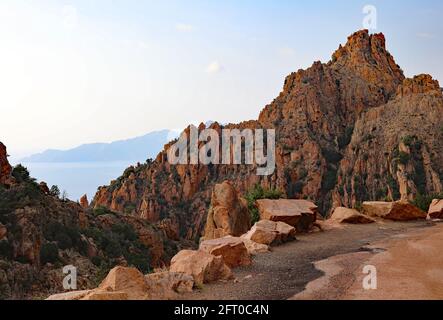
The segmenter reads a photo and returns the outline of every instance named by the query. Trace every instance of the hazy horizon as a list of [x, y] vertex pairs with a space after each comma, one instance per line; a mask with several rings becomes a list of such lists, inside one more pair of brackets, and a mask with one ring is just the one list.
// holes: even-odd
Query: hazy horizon
[[81, 0], [73, 2], [46, 0], [35, 2], [20, 0], [6, 0], [0, 3], [0, 30], [3, 46], [0, 56], [0, 112], [3, 121], [0, 130], [0, 139], [8, 148], [8, 153], [17, 158], [48, 149], [67, 149], [89, 143], [115, 141], [143, 135], [149, 132], [163, 129], [180, 130], [190, 123], [197, 123], [210, 119], [226, 123], [257, 118], [260, 110], [277, 96], [287, 75], [299, 69], [308, 67], [316, 60], [327, 62], [340, 43], [344, 44], [348, 35], [363, 28], [363, 7], [369, 3], [377, 8], [377, 29], [370, 32], [382, 32], [386, 35], [388, 48], [407, 76], [428, 73], [443, 82], [443, 69], [440, 62], [442, 49], [440, 15], [443, 4], [437, 1], [390, 3], [379, 1], [318, 1], [314, 3], [297, 3], [290, 1], [275, 3], [256, 2], [178, 1], [91, 1]]

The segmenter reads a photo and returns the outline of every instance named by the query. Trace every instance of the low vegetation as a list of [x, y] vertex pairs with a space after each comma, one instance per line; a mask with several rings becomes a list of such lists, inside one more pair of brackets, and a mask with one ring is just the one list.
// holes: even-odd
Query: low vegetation
[[424, 211], [427, 212], [433, 199], [443, 199], [443, 193], [438, 194], [424, 195], [420, 194], [422, 193], [418, 193], [414, 200], [413, 202], [412, 200], [412, 204]]
[[276, 189], [264, 189], [261, 185], [257, 184], [250, 190], [246, 193], [245, 198], [248, 204], [248, 209], [251, 216], [251, 220], [253, 224], [259, 221], [260, 217], [258, 209], [256, 205], [256, 200], [265, 199], [278, 199], [282, 198], [283, 194], [282, 192]]

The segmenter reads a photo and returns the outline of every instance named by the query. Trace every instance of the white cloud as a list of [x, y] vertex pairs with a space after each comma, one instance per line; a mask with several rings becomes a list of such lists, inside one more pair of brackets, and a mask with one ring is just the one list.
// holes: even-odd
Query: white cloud
[[180, 23], [176, 25], [176, 30], [180, 32], [190, 32], [194, 31], [194, 26], [187, 24]]
[[71, 5], [65, 5], [62, 9], [63, 23], [64, 27], [69, 30], [73, 30], [77, 27], [79, 22], [78, 19], [78, 13], [77, 8]]
[[434, 34], [426, 33], [417, 33], [417, 36], [420, 38], [428, 39], [432, 39], [436, 37], [435, 36]]
[[223, 70], [223, 66], [217, 61], [215, 61], [211, 63], [206, 67], [206, 72], [210, 74], [214, 74], [222, 71]]

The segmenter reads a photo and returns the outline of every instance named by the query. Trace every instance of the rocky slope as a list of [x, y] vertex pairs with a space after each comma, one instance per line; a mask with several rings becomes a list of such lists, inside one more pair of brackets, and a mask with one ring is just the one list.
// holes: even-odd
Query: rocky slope
[[[314, 200], [318, 204], [320, 213], [326, 215], [335, 207], [342, 205], [357, 206], [365, 200], [412, 198], [419, 193], [429, 194], [442, 191], [443, 169], [442, 153], [443, 129], [443, 97], [437, 81], [426, 75], [406, 79], [401, 69], [387, 50], [383, 33], [370, 35], [366, 29], [352, 34], [345, 45], [339, 47], [328, 63], [315, 62], [310, 68], [293, 73], [286, 78], [283, 89], [279, 96], [261, 112], [257, 120], [228, 125], [223, 128], [274, 128], [276, 132], [276, 170], [272, 176], [256, 176], [254, 165], [171, 165], [166, 161], [169, 145], [157, 156], [156, 160], [137, 167], [128, 168], [124, 174], [108, 186], [99, 189], [91, 205], [95, 208], [105, 207], [118, 212], [125, 212], [152, 222], [160, 222], [168, 234], [192, 240], [198, 240], [203, 231], [214, 184], [228, 179], [242, 195], [257, 184], [282, 191], [289, 198], [301, 198]], [[220, 132], [223, 127], [214, 122], [210, 127]], [[199, 130], [205, 129], [205, 125], [201, 124]]]
[[114, 265], [125, 265], [134, 266], [146, 272], [169, 263], [170, 258], [180, 249], [174, 242], [170, 241], [160, 229], [147, 221], [133, 216], [127, 216], [104, 210], [92, 210], [83, 208], [80, 204], [59, 199], [57, 195], [51, 195], [45, 184], [38, 184], [29, 175], [26, 169], [19, 165], [12, 169], [7, 160], [6, 149], [0, 142], [1, 173], [0, 178], [0, 299], [16, 299], [45, 297], [49, 294], [63, 291], [62, 281], [65, 276], [62, 271], [63, 267], [70, 264], [78, 268], [78, 289], [86, 289], [96, 286]]

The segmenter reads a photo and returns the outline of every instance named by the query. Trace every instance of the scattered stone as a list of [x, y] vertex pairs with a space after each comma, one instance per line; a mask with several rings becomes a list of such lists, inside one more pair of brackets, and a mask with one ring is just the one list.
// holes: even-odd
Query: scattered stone
[[256, 242], [246, 238], [241, 238], [245, 245], [250, 255], [258, 255], [258, 254], [270, 252], [270, 248], [268, 245], [259, 243]]
[[194, 281], [193, 277], [184, 273], [180, 273], [165, 271], [146, 275], [145, 278], [147, 284], [149, 288], [149, 293], [150, 299], [157, 300], [169, 300], [178, 299], [180, 294], [189, 293], [193, 291]]
[[224, 279], [228, 280], [234, 278], [230, 268], [225, 264], [221, 256], [215, 256], [203, 251], [183, 250], [172, 258], [171, 263], [170, 271], [175, 272], [184, 273], [190, 275], [194, 278], [196, 285], [201, 286], [202, 284]]
[[252, 262], [250, 255], [242, 239], [238, 237], [227, 236], [227, 237], [209, 240], [206, 240], [200, 243], [199, 249], [215, 256], [221, 256], [226, 264], [231, 268], [250, 265]]
[[268, 220], [261, 220], [255, 224], [249, 232], [242, 236], [242, 238], [248, 239], [261, 244], [269, 245], [273, 245], [296, 239], [295, 238], [295, 234], [296, 232], [295, 228], [282, 222], [276, 222]]
[[357, 224], [364, 224], [373, 223], [376, 221], [370, 217], [366, 215], [362, 214], [356, 210], [343, 207], [339, 207], [334, 210], [334, 211], [330, 219], [334, 222], [342, 223]]
[[[97, 290], [93, 290], [95, 295], [97, 292], [119, 292], [127, 294], [127, 299], [132, 300], [141, 300], [145, 299], [149, 288], [148, 287], [143, 274], [138, 270], [134, 268], [121, 267], [119, 266], [111, 270], [107, 276], [100, 285]], [[124, 295], [117, 295], [114, 297], [121, 297]], [[97, 297], [103, 297], [98, 295]], [[85, 297], [88, 298], [89, 295]]]
[[431, 204], [428, 213], [428, 218], [431, 219], [443, 219], [443, 199], [434, 199]]
[[56, 300], [60, 301], [69, 300], [80, 300], [93, 291], [91, 290], [85, 290], [81, 291], [74, 291], [63, 293], [52, 295], [45, 300]]
[[373, 217], [379, 217], [390, 220], [397, 221], [405, 221], [422, 219], [426, 219], [427, 214], [423, 211], [406, 201], [399, 201], [395, 202], [365, 202], [362, 204], [363, 214]]
[[265, 199], [261, 200], [257, 200], [257, 206], [260, 213], [260, 218], [264, 220], [269, 220], [277, 222], [280, 221], [296, 228], [297, 232], [308, 232], [313, 226], [317, 217], [317, 206], [312, 202], [305, 200], [294, 200], [284, 199], [274, 200]]

